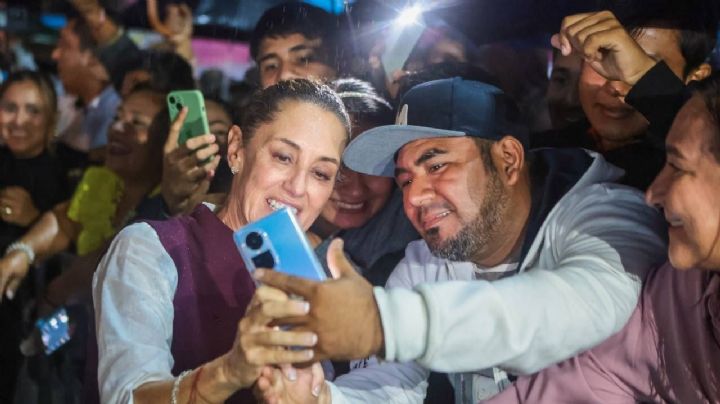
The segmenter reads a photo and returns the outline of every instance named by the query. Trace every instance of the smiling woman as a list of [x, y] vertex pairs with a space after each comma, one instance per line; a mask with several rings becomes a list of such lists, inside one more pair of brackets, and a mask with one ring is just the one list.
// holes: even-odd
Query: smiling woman
[[[273, 330], [269, 325], [275, 317], [301, 315], [308, 311], [306, 303], [288, 300], [284, 293], [265, 287], [257, 289], [234, 244], [232, 235], [235, 230], [282, 207], [290, 207], [295, 211], [300, 224], [306, 230], [317, 217], [332, 191], [342, 152], [349, 138], [349, 118], [338, 96], [328, 86], [300, 79], [281, 82], [256, 94], [248, 105], [242, 127], [232, 126], [228, 136], [227, 161], [234, 175], [225, 205], [213, 212], [214, 206], [200, 205], [189, 215], [164, 221], [133, 224], [120, 233], [101, 262], [95, 277], [93, 295], [98, 320], [99, 382], [102, 402], [187, 402], [198, 395], [208, 402], [253, 402], [249, 389], [265, 364], [307, 362], [313, 353], [310, 349], [282, 350], [276, 346], [311, 347], [317, 339], [311, 333]], [[260, 310], [260, 302], [270, 302], [273, 310]]]
[[[68, 196], [69, 192], [65, 172], [59, 161], [48, 148], [48, 143], [54, 128], [56, 116], [56, 98], [51, 82], [38, 72], [20, 71], [10, 75], [0, 88], [0, 184], [0, 254], [5, 252], [25, 257], [22, 244], [16, 243], [29, 226], [44, 212]], [[25, 303], [28, 287], [18, 289], [19, 280], [14, 283], [10, 296], [17, 296], [13, 301], [0, 303], [0, 359], [0, 375], [18, 375], [21, 356], [19, 349], [21, 326], [21, 308]], [[0, 392], [12, 392], [15, 381], [15, 377], [5, 377], [0, 383]], [[0, 302], [5, 296], [3, 264], [0, 260]], [[4, 396], [0, 393], [0, 399], [13, 396]]]

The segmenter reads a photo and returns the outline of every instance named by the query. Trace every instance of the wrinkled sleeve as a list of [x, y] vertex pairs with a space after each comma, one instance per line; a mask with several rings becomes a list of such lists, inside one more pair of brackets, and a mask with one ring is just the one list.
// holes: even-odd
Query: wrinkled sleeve
[[173, 326], [173, 299], [177, 285], [177, 274], [173, 261], [163, 248], [155, 231], [147, 223], [138, 223], [127, 227], [118, 234], [100, 263], [93, 280], [93, 298], [96, 316], [99, 356], [98, 379], [102, 403], [133, 403], [132, 392], [146, 382], [172, 378], [173, 359], [170, 352]]
[[621, 329], [630, 316], [638, 300], [641, 282], [647, 271], [665, 260], [664, 224], [657, 212], [645, 205], [641, 194], [623, 187], [595, 185], [573, 195], [549, 216], [543, 232], [544, 240], [539, 256], [526, 272], [496, 281], [450, 282], [417, 285], [413, 290], [376, 288], [374, 291], [384, 330], [386, 359], [394, 361], [416, 360], [429, 369], [445, 372], [461, 372], [497, 366], [519, 374], [531, 373], [593, 347]]

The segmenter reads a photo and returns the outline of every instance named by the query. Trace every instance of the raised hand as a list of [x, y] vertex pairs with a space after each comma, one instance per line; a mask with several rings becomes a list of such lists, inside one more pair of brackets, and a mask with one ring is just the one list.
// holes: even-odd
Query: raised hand
[[648, 55], [624, 28], [613, 14], [608, 11], [572, 15], [564, 18], [559, 32], [553, 36], [551, 41], [554, 47], [560, 49], [564, 56], [577, 51], [591, 67], [606, 79], [620, 81], [632, 86], [649, 70], [658, 62]]
[[162, 196], [172, 215], [188, 213], [203, 200], [209, 188], [212, 178], [220, 160], [218, 144], [214, 135], [208, 134], [191, 138], [183, 145], [178, 145], [179, 134], [188, 112], [186, 106], [181, 111], [171, 125], [167, 140], [164, 147], [163, 166], [161, 185]]

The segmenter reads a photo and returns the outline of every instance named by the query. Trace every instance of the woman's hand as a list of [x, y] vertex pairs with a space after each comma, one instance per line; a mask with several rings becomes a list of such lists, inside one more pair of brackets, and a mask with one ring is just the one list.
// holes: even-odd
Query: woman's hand
[[269, 365], [305, 362], [312, 361], [313, 353], [312, 349], [300, 349], [300, 347], [313, 347], [317, 341], [317, 337], [313, 332], [293, 331], [284, 331], [276, 327], [271, 327], [271, 323], [277, 318], [303, 316], [309, 312], [309, 303], [290, 299], [287, 294], [277, 289], [266, 286], [260, 286], [256, 291], [244, 318], [240, 321], [234, 344], [230, 352], [224, 356], [224, 369], [225, 377], [239, 389], [249, 387], [260, 377], [262, 366]]
[[311, 367], [295, 368], [290, 365], [283, 365], [281, 369], [274, 367], [266, 367], [262, 369], [262, 373], [256, 384], [256, 397], [268, 404], [283, 404], [288, 403], [293, 404], [330, 403], [329, 389], [325, 383], [324, 373], [320, 363], [314, 363]]
[[0, 261], [0, 303], [5, 296], [10, 300], [12, 300], [18, 287], [27, 274], [30, 266], [29, 258], [26, 253], [20, 250], [14, 250], [5, 255]]
[[183, 145], [178, 145], [178, 140], [182, 126], [188, 113], [187, 106], [181, 110], [172, 124], [164, 149], [163, 165], [161, 185], [161, 193], [171, 215], [187, 213], [204, 200], [212, 178], [220, 160], [219, 148], [214, 135], [208, 134], [191, 138]]
[[41, 212], [36, 208], [28, 191], [21, 187], [15, 186], [11, 186], [5, 188], [0, 191], [0, 217], [4, 222], [15, 224], [22, 227], [27, 227], [37, 219]]

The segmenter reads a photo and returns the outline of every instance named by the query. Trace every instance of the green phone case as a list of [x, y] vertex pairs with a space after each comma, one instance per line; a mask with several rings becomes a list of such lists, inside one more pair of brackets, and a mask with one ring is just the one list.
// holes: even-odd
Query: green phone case
[[170, 92], [167, 97], [167, 102], [169, 110], [171, 122], [175, 120], [183, 106], [188, 106], [188, 113], [179, 135], [178, 144], [182, 145], [190, 138], [201, 135], [210, 133], [203, 96], [199, 90], [183, 90]]

